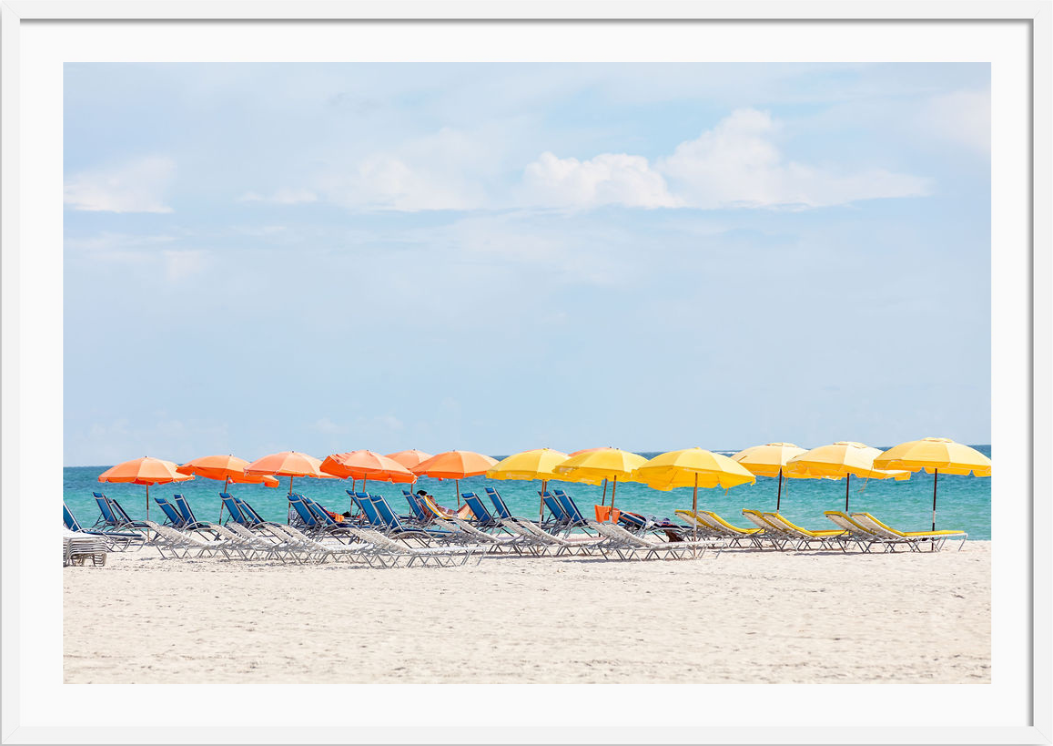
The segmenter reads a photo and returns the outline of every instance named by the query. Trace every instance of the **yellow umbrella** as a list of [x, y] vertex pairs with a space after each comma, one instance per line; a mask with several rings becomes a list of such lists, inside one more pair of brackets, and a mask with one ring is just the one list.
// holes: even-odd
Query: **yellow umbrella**
[[936, 504], [938, 475], [941, 471], [946, 474], [991, 477], [991, 460], [975, 449], [946, 438], [927, 437], [920, 440], [903, 443], [884, 452], [874, 459], [874, 466], [887, 469], [905, 469], [911, 472], [927, 471], [934, 474], [932, 521], [932, 530], [936, 531]]
[[[782, 483], [786, 466], [789, 459], [804, 453], [807, 450], [790, 443], [776, 442], [747, 448], [730, 457], [751, 473], [758, 476], [775, 477], [779, 478], [776, 512], [780, 510]], [[788, 477], [792, 476], [796, 477], [807, 478], [805, 474], [785, 474]]]
[[[540, 479], [542, 483], [541, 495], [546, 491], [548, 480], [559, 478], [553, 471], [554, 467], [566, 461], [568, 457], [565, 453], [547, 448], [542, 448], [526, 451], [507, 457], [486, 472], [486, 477], [491, 479], [534, 480]], [[540, 502], [541, 507], [540, 518], [544, 519], [544, 503], [542, 498]]]
[[648, 461], [644, 457], [615, 448], [599, 448], [580, 452], [555, 467], [554, 471], [560, 478], [568, 481], [594, 483], [600, 479], [604, 480], [604, 491], [608, 480], [612, 480], [612, 516], [617, 485], [619, 477], [624, 481], [635, 481], [632, 476], [634, 471]]
[[787, 463], [786, 472], [794, 477], [839, 479], [846, 478], [845, 511], [849, 509], [849, 494], [851, 475], [869, 479], [883, 479], [892, 478], [898, 481], [909, 479], [911, 472], [900, 470], [886, 470], [875, 468], [874, 460], [882, 451], [857, 442], [840, 441], [836, 443], [812, 449], [790, 459]]
[[[743, 484], [753, 484], [756, 480], [755, 476], [731, 458], [696, 447], [662, 454], [648, 461], [634, 472], [634, 477], [655, 489], [666, 490], [683, 486], [693, 486], [692, 513], [697, 512], [697, 493], [699, 485], [707, 488], [722, 487], [726, 489]], [[697, 524], [694, 535], [697, 541]]]

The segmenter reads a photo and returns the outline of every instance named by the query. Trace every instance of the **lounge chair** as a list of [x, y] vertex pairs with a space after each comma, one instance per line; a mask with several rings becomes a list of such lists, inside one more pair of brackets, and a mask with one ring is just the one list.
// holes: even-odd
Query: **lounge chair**
[[937, 551], [950, 539], [961, 539], [958, 549], [960, 552], [968, 536], [967, 532], [956, 530], [948, 530], [903, 532], [886, 525], [870, 514], [864, 513], [852, 513], [851, 518], [865, 529], [886, 538], [906, 541], [912, 550], [921, 551], [921, 544], [928, 544], [933, 551]]
[[423, 506], [417, 496], [408, 490], [402, 490], [404, 496], [411, 509], [416, 522], [420, 525], [428, 525], [434, 522], [434, 518]]
[[661, 555], [671, 556], [676, 559], [683, 559], [703, 556], [708, 549], [722, 549], [721, 543], [711, 540], [668, 542], [655, 537], [635, 534], [614, 523], [590, 521], [590, 527], [606, 540], [598, 545], [606, 559], [612, 553], [624, 560], [637, 558], [643, 552], [643, 559], [657, 559]]
[[506, 549], [521, 555], [524, 548], [533, 550], [533, 543], [525, 542], [523, 536], [506, 534], [497, 534], [487, 533], [471, 523], [454, 515], [450, 520], [464, 535], [466, 540], [470, 540], [488, 546], [491, 553], [499, 553]]
[[563, 509], [568, 519], [567, 530], [579, 527], [583, 528], [588, 526], [588, 521], [582, 513], [574, 501], [565, 491], [556, 488], [552, 492], [558, 502]]
[[897, 546], [903, 546], [910, 552], [909, 542], [905, 540], [893, 540], [878, 535], [866, 529], [854, 520], [849, 514], [842, 511], [825, 511], [824, 514], [827, 519], [846, 532], [845, 541], [854, 541], [863, 553], [871, 553], [874, 545], [881, 546], [883, 552], [895, 552]]
[[759, 529], [757, 533], [753, 534], [756, 540], [755, 546], [762, 548], [761, 540], [767, 540], [774, 548], [781, 549], [789, 539], [789, 535], [783, 530], [773, 525], [766, 520], [761, 512], [753, 509], [742, 509], [742, 515]]
[[549, 510], [550, 518], [542, 521], [541, 526], [547, 531], [562, 530], [568, 527], [572, 519], [561, 503], [552, 492], [547, 491], [538, 493], [544, 506]]
[[462, 497], [474, 516], [472, 523], [477, 529], [492, 529], [501, 527], [500, 519], [490, 512], [480, 497], [475, 492], [462, 493]]
[[215, 526], [210, 522], [197, 520], [189, 503], [185, 497], [181, 494], [173, 494], [173, 502], [178, 510], [183, 521], [184, 530], [212, 530]]
[[838, 549], [845, 552], [844, 541], [847, 537], [846, 531], [840, 529], [832, 530], [812, 530], [801, 527], [791, 522], [779, 513], [765, 512], [762, 517], [769, 523], [786, 533], [788, 537], [787, 545], [794, 544], [794, 550], [810, 549], [818, 542], [818, 549]]
[[113, 530], [101, 530], [93, 528], [89, 529], [83, 527], [63, 501], [64, 527], [71, 532], [99, 538], [104, 542], [108, 551], [124, 551], [132, 545], [142, 546], [145, 540], [144, 534], [137, 532], [124, 532]]
[[408, 559], [407, 566], [412, 566], [416, 561], [425, 566], [430, 563], [440, 566], [449, 566], [466, 563], [471, 556], [478, 555], [479, 561], [486, 555], [487, 547], [479, 545], [454, 545], [435, 547], [414, 547], [398, 541], [373, 529], [354, 527], [348, 530], [365, 543], [373, 546], [375, 555], [384, 557], [392, 560], [393, 565], [403, 558]]
[[386, 522], [381, 518], [367, 493], [357, 493], [347, 490], [349, 496], [365, 518], [369, 526], [383, 530], [386, 526]]
[[[395, 514], [386, 500], [382, 495], [367, 495], [384, 524], [383, 533], [396, 538], [405, 539], [414, 539], [425, 545], [429, 544], [430, 540], [445, 541], [457, 541], [462, 539], [456, 534], [460, 533], [438, 528], [414, 528], [404, 525], [401, 518]], [[359, 493], [360, 501], [365, 493]]]
[[495, 509], [496, 516], [500, 519], [509, 519], [516, 518], [511, 513], [499, 492], [494, 487], [486, 487], [485, 490]]
[[104, 494], [93, 492], [93, 496], [100, 510], [101, 517], [92, 528], [102, 525], [118, 529], [149, 529], [151, 522], [145, 521], [133, 521], [115, 499], [109, 498]]
[[[362, 542], [351, 544], [335, 541], [324, 541], [306, 534], [292, 526], [277, 524], [273, 530], [286, 541], [288, 546], [297, 548], [300, 553], [296, 555], [298, 562], [307, 559], [311, 559], [319, 563], [323, 563], [332, 557], [336, 562], [341, 558], [346, 558], [351, 563], [358, 559], [374, 567], [374, 549], [372, 545]], [[382, 561], [377, 563], [384, 567], [389, 566]]]
[[565, 554], [581, 554], [590, 555], [600, 551], [600, 546], [605, 540], [599, 537], [579, 534], [571, 536], [558, 533], [552, 533], [533, 523], [522, 519], [510, 519], [502, 522], [512, 531], [524, 537], [532, 539], [535, 546], [546, 549], [554, 549], [556, 557]]
[[216, 552], [222, 553], [224, 557], [229, 559], [228, 549], [230, 542], [226, 539], [208, 540], [195, 533], [184, 532], [167, 525], [155, 524], [151, 527], [155, 534], [150, 543], [158, 550], [162, 557], [167, 559], [164, 550], [169, 550], [176, 558], [187, 558], [192, 550], [197, 550], [197, 558], [205, 555], [214, 556]]
[[83, 566], [89, 558], [94, 566], [104, 566], [106, 562], [107, 550], [105, 541], [96, 534], [87, 534], [63, 528], [63, 566], [78, 565]]

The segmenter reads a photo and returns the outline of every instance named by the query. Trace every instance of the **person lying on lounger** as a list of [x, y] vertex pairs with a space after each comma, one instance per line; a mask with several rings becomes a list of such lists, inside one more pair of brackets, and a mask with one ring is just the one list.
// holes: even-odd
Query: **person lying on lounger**
[[428, 499], [442, 515], [448, 518], [455, 516], [462, 518], [471, 517], [472, 515], [471, 511], [467, 504], [463, 506], [456, 512], [449, 509], [439, 504], [435, 497], [423, 490], [418, 490], [417, 494]]

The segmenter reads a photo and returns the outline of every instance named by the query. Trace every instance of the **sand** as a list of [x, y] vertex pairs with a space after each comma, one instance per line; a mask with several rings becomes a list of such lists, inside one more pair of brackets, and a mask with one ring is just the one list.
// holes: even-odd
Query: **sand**
[[730, 551], [693, 561], [618, 562], [587, 558], [489, 557], [477, 566], [380, 570], [347, 565], [285, 566], [276, 563], [214, 560], [161, 560], [153, 549], [110, 555], [106, 566], [64, 568], [64, 681], [74, 683], [990, 683], [991, 542], [968, 542], [961, 552], [862, 555], [821, 552]]

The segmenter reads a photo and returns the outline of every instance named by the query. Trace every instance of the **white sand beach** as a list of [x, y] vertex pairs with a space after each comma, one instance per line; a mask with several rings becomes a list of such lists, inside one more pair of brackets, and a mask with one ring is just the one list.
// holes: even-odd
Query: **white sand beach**
[[379, 569], [345, 565], [297, 566], [265, 562], [160, 559], [152, 549], [109, 556], [107, 566], [64, 568], [64, 681], [70, 683], [988, 683], [991, 679], [991, 542], [968, 542], [961, 552], [862, 555], [825, 552], [728, 551], [693, 561], [620, 562], [585, 558], [490, 557], [464, 567]]

